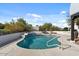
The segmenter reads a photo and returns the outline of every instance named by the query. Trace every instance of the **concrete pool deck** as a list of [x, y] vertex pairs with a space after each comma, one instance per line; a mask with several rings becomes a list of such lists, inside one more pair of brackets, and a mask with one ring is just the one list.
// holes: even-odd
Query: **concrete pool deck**
[[[0, 48], [0, 56], [79, 56], [79, 46], [75, 44], [71, 46], [71, 47], [63, 50], [58, 47], [57, 48], [49, 48], [49, 49], [25, 49], [17, 46], [16, 44], [17, 44], [17, 42], [19, 42], [21, 39], [15, 42], [13, 42], [5, 46]], [[60, 36], [59, 40], [61, 41], [62, 43], [64, 43], [64, 44], [69, 44], [71, 42], [66, 39], [70, 39], [70, 35], [69, 36], [70, 32], [67, 33], [68, 35], [66, 35], [66, 32], [65, 33], [59, 33], [54, 35], [56, 35]], [[69, 33], [69, 34], [68, 33]]]

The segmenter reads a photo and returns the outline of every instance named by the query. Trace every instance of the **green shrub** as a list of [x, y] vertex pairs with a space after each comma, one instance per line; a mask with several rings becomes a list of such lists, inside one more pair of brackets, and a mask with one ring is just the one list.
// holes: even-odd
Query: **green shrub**
[[9, 34], [11, 32], [9, 31], [4, 29], [0, 29], [0, 35]]

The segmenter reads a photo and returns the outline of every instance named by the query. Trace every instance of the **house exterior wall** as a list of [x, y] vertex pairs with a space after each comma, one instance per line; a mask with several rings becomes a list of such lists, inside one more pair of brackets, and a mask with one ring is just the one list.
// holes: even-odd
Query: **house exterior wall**
[[34, 25], [33, 30], [39, 31], [39, 26], [35, 26]]
[[70, 15], [72, 15], [78, 12], [79, 12], [79, 3], [71, 3], [70, 8]]

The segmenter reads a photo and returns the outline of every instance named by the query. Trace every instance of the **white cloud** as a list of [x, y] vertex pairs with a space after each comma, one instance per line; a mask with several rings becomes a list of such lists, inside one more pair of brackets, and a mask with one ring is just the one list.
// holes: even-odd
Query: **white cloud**
[[41, 24], [39, 22], [43, 20], [42, 17], [43, 19], [42, 15], [40, 15], [32, 13], [27, 13], [25, 16], [26, 21], [33, 24], [33, 25], [37, 24]]
[[25, 15], [27, 15], [35, 18], [41, 18], [43, 16], [36, 14], [29, 13]]
[[13, 20], [19, 19], [18, 18], [18, 17], [14, 17]]
[[[0, 17], [2, 21], [5, 22], [9, 20], [11, 21], [13, 19], [15, 21], [17, 21], [18, 17], [19, 19], [20, 17], [25, 19], [26, 21], [27, 22], [33, 25], [41, 25], [47, 22], [49, 23], [53, 23], [52, 24], [57, 26], [62, 27], [62, 28], [67, 26], [66, 19], [65, 21], [66, 17], [59, 14], [60, 15], [56, 14], [58, 15], [41, 15], [29, 13], [24, 16], [19, 16], [11, 17], [5, 18], [7, 17], [3, 18], [5, 17]], [[62, 13], [64, 13], [63, 11]], [[3, 19], [4, 20], [2, 20], [2, 19]], [[5, 19], [6, 19], [6, 20], [5, 21]]]
[[57, 20], [59, 21], [52, 22], [52, 24], [62, 28], [67, 27], [68, 27], [68, 25], [66, 21], [67, 20], [61, 19], [63, 20]]
[[66, 14], [66, 11], [61, 11], [60, 14]]
[[15, 21], [17, 21], [17, 19], [22, 18], [24, 17], [21, 16], [18, 16], [11, 18]]
[[66, 23], [68, 21], [61, 19], [63, 20], [59, 20], [56, 22], [62, 23]]
[[[51, 23], [54, 25], [61, 27], [62, 27], [62, 28], [67, 26], [66, 19], [66, 17], [62, 15], [58, 14], [60, 15], [56, 14], [58, 15], [41, 15], [29, 13], [27, 14], [26, 15], [26, 19], [28, 20], [25, 20], [34, 25], [38, 24], [39, 25], [46, 23], [46, 22]], [[64, 13], [66, 12], [61, 12]]]

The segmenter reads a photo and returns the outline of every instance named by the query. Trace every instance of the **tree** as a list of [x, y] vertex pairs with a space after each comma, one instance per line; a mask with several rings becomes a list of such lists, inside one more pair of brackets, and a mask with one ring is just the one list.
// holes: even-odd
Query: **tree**
[[71, 24], [71, 18], [68, 18], [67, 21], [68, 26], [72, 25]]
[[52, 29], [52, 31], [61, 31], [62, 29], [56, 26], [53, 26]]
[[45, 23], [43, 26], [44, 31], [45, 30], [49, 30], [48, 31], [51, 29], [52, 25], [51, 23]]
[[63, 30], [64, 31], [68, 31], [68, 27], [64, 27]]
[[27, 23], [26, 22], [23, 18], [18, 18], [20, 19], [17, 19], [16, 23], [12, 18], [12, 21], [4, 24], [0, 23], [0, 32], [1, 34], [6, 33], [21, 32], [25, 31], [29, 32], [27, 31], [32, 31], [32, 25]]
[[39, 30], [42, 31], [48, 30], [49, 31], [54, 31], [58, 30], [58, 31], [62, 29], [58, 27], [53, 25], [50, 23], [46, 23], [41, 26], [39, 26]]
[[76, 18], [74, 22], [75, 22], [79, 29], [79, 17], [77, 18]]
[[39, 31], [43, 31], [46, 30], [42, 27], [44, 26], [39, 26]]
[[29, 31], [29, 27], [32, 27], [27, 23], [26, 22], [23, 18], [19, 18], [18, 20], [17, 18], [17, 22], [19, 26], [20, 24], [19, 28], [21, 28], [21, 31]]
[[5, 28], [3, 28], [11, 32], [17, 32], [24, 31], [26, 28], [26, 23], [23, 19], [19, 18], [21, 19], [17, 19], [17, 21], [15, 23], [13, 19], [10, 23], [6, 23], [5, 25]]
[[26, 31], [32, 31], [33, 29], [31, 24], [27, 24], [26, 29]]
[[16, 29], [15, 24], [9, 23], [5, 23], [5, 28], [3, 28], [7, 31], [12, 32], [16, 32]]
[[0, 23], [0, 29], [4, 29], [4, 24]]
[[25, 20], [23, 18], [19, 18], [18, 17], [17, 22], [22, 22], [25, 26], [27, 24]]
[[25, 25], [21, 22], [16, 22], [16, 31], [19, 32], [26, 30], [25, 29]]

